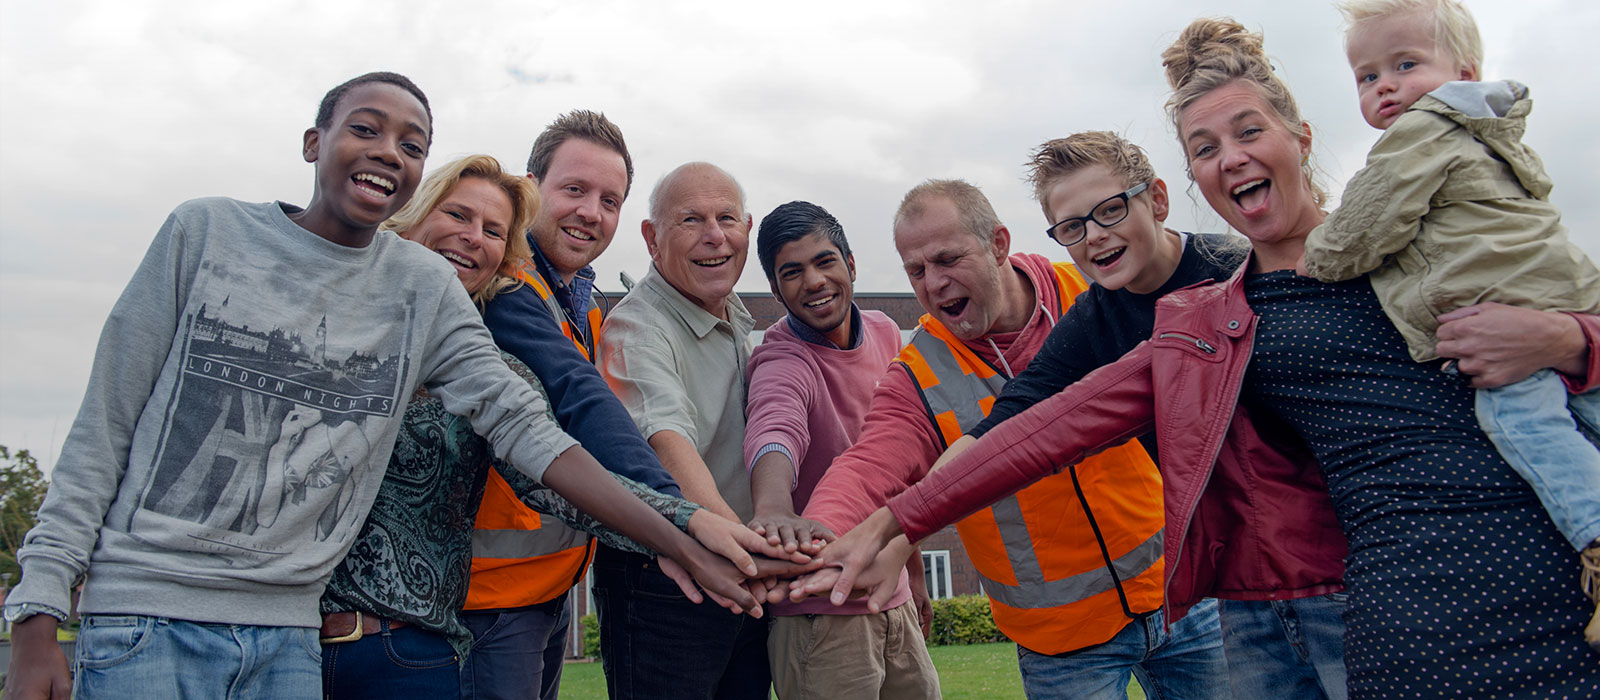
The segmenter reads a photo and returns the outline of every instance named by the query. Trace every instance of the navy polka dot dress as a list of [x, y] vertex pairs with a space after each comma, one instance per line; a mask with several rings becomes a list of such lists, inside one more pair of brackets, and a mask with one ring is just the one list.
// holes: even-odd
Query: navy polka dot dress
[[1340, 284], [1325, 284], [1284, 271], [1248, 276], [1246, 298], [1260, 318], [1242, 400], [1283, 417], [1312, 447], [1323, 467], [1351, 549], [1346, 576], [1351, 591], [1345, 645], [1351, 698], [1600, 698], [1600, 658], [1583, 643], [1582, 629], [1593, 609], [1578, 590], [1578, 557], [1559, 535], [1527, 483], [1506, 465], [1475, 423], [1472, 390], [1465, 377], [1439, 372], [1439, 365], [1414, 363], [1364, 277]]

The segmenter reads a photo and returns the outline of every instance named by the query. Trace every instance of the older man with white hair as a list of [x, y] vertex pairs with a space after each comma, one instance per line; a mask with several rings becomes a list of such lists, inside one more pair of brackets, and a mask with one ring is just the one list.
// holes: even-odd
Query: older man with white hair
[[[649, 273], [610, 313], [603, 325], [600, 358], [602, 372], [687, 498], [736, 522], [748, 522], [753, 513], [749, 478], [743, 460], [746, 378], [753, 320], [733, 291], [745, 263], [753, 217], [747, 214], [743, 190], [728, 173], [709, 163], [687, 163], [666, 174], [650, 194], [650, 217], [641, 228], [653, 262]], [[599, 606], [602, 652], [611, 698], [767, 698], [770, 682], [766, 648], [766, 621], [689, 601], [649, 557], [603, 549], [594, 562], [594, 588]]]

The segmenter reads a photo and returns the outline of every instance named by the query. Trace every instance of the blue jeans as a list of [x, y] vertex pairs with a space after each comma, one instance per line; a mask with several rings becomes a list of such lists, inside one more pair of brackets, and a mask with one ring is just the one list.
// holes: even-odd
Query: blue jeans
[[519, 610], [481, 613], [463, 611], [460, 616], [474, 638], [470, 653], [461, 671], [461, 700], [556, 700], [564, 661], [571, 613], [567, 593], [547, 603]]
[[1348, 595], [1343, 592], [1290, 600], [1258, 601], [1221, 600], [1220, 605], [1222, 631], [1234, 695], [1239, 700], [1273, 700], [1279, 698], [1346, 700], [1347, 694], [1343, 649], [1344, 624], [1343, 615]]
[[669, 700], [764, 700], [769, 696], [770, 678], [766, 646], [767, 622], [744, 615], [736, 615], [708, 600], [700, 604], [691, 603], [651, 557], [601, 547], [595, 559], [593, 585], [600, 621], [602, 660], [611, 700], [642, 698]]
[[1530, 484], [1557, 527], [1575, 549], [1580, 551], [1600, 536], [1600, 451], [1592, 441], [1600, 431], [1600, 390], [1571, 396], [1555, 371], [1545, 369], [1520, 382], [1493, 389], [1479, 389], [1476, 394], [1476, 411], [1480, 425], [1505, 460]]
[[442, 700], [459, 694], [459, 676], [455, 651], [444, 635], [410, 626], [389, 630], [385, 620], [379, 634], [367, 635], [356, 641], [323, 645], [323, 686], [326, 698], [333, 700], [368, 698], [375, 700]]
[[321, 653], [315, 628], [198, 623], [150, 616], [88, 615], [83, 617], [73, 659], [74, 697], [80, 700], [103, 698], [157, 697], [178, 700], [318, 699], [321, 693]]
[[1206, 600], [1192, 608], [1186, 616], [1164, 631], [1164, 616], [1160, 610], [1130, 622], [1112, 639], [1096, 646], [1056, 656], [1043, 655], [1018, 646], [1019, 665], [1025, 692], [1030, 700], [1081, 698], [1091, 700], [1125, 699], [1130, 676], [1136, 678], [1151, 700], [1228, 699], [1227, 667], [1220, 635], [1216, 600]]

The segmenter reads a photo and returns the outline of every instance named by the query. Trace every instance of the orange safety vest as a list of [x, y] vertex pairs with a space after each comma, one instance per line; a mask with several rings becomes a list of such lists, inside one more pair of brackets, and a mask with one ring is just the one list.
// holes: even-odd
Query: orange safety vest
[[[544, 518], [521, 502], [507, 482], [491, 469], [475, 524], [471, 576], [465, 610], [516, 608], [547, 602], [567, 592], [580, 580], [592, 560], [595, 549], [591, 536], [569, 528], [554, 518]], [[529, 263], [518, 276], [535, 291], [554, 318], [558, 319], [564, 335], [570, 339], [587, 360], [593, 361], [594, 345], [601, 323], [601, 311], [591, 302], [587, 314], [588, 332], [585, 337], [576, 332], [545, 281]]]
[[[1162, 607], [1164, 517], [1161, 478], [1141, 444], [1130, 442], [1068, 467], [957, 523], [957, 530], [991, 600], [992, 615], [999, 629], [1019, 645], [1043, 654], [1058, 654], [1109, 641], [1132, 619]], [[925, 316], [896, 361], [906, 369], [919, 389], [927, 414], [947, 446], [979, 423], [992, 408], [1007, 379], [929, 315]], [[1056, 263], [1056, 285], [1063, 313], [1088, 286], [1072, 264]]]

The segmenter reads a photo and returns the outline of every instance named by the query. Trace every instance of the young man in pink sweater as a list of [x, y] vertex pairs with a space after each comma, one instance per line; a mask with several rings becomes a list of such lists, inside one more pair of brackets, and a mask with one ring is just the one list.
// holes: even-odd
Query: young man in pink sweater
[[[833, 459], [854, 443], [865, 421], [874, 385], [901, 348], [899, 327], [880, 311], [860, 311], [853, 303], [854, 260], [841, 225], [826, 209], [798, 200], [780, 206], [762, 220], [756, 243], [758, 256], [776, 298], [783, 302], [789, 314], [772, 325], [751, 357], [744, 452], [750, 475], [755, 514], [750, 526], [792, 550], [815, 539], [831, 539], [832, 533], [820, 524], [798, 517]], [[863, 601], [836, 607], [824, 599], [772, 604], [767, 652], [778, 697], [880, 698], [940, 698], [937, 676], [929, 656], [905, 571], [885, 612], [871, 614]]]

